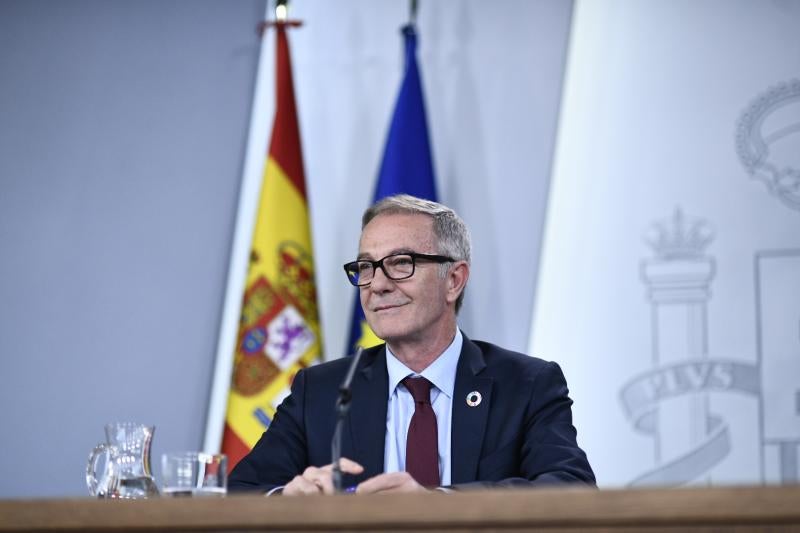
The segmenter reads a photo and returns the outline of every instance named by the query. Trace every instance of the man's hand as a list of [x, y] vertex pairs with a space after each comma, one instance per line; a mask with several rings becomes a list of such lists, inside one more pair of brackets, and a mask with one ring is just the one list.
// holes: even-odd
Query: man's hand
[[[323, 467], [309, 467], [304, 471], [302, 475], [295, 476], [283, 489], [282, 494], [290, 496], [299, 495], [333, 494], [334, 490], [332, 476], [333, 465], [330, 464]], [[351, 460], [345, 458], [341, 458], [340, 466], [342, 473], [355, 474], [359, 474], [363, 471], [363, 467], [359, 464]]]
[[381, 474], [371, 478], [359, 484], [356, 490], [356, 494], [398, 493], [425, 492], [428, 490], [418, 483], [411, 475], [404, 471]]

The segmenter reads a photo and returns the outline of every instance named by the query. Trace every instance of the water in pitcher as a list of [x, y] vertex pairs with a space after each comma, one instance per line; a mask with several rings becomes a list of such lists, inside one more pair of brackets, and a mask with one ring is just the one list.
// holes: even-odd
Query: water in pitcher
[[148, 498], [157, 497], [159, 493], [155, 481], [149, 476], [135, 477], [121, 479], [118, 484], [117, 490], [112, 492], [110, 497], [115, 498]]

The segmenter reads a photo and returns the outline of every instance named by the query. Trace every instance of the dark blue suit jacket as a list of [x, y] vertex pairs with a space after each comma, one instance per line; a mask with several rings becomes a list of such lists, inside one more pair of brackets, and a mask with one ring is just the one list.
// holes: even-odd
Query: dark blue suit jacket
[[[510, 486], [581, 482], [594, 485], [595, 479], [585, 454], [577, 445], [566, 381], [558, 365], [483, 342], [473, 342], [465, 337], [457, 368], [452, 409], [451, 480], [454, 488], [471, 486]], [[265, 491], [286, 484], [309, 466], [321, 466], [331, 463], [331, 441], [336, 420], [335, 403], [339, 388], [351, 362], [351, 358], [343, 358], [302, 370], [295, 376], [290, 394], [280, 405], [270, 426], [250, 453], [241, 460], [230, 475], [229, 486], [230, 491], [254, 490]], [[361, 464], [365, 470], [360, 476], [344, 476], [344, 486], [353, 485], [383, 472], [388, 392], [388, 377], [385, 346], [366, 349], [352, 382], [352, 404], [343, 432], [342, 455]], [[482, 402], [476, 407], [467, 406], [466, 396], [473, 391], [481, 392]]]

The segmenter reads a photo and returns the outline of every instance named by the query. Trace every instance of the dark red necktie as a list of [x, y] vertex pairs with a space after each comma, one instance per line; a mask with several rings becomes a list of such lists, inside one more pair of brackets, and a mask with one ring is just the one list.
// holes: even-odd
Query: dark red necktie
[[407, 436], [406, 459], [406, 471], [421, 485], [429, 487], [435, 487], [440, 485], [440, 480], [438, 460], [438, 442], [436, 417], [431, 405], [430, 396], [431, 382], [421, 377], [415, 378], [407, 377], [402, 382], [414, 398], [415, 404], [415, 411], [411, 419]]

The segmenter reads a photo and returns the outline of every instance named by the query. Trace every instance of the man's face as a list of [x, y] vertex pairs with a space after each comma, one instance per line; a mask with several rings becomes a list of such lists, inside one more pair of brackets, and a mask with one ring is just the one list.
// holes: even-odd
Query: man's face
[[[417, 260], [414, 276], [397, 282], [387, 278], [382, 269], [378, 268], [370, 285], [360, 288], [360, 299], [368, 323], [375, 333], [390, 344], [407, 341], [425, 341], [436, 335], [440, 330], [455, 322], [454, 306], [448, 304], [447, 279], [440, 277], [440, 264]], [[382, 214], [370, 221], [361, 233], [358, 259], [378, 260], [390, 254], [408, 252], [438, 254], [431, 218], [421, 214]]]

